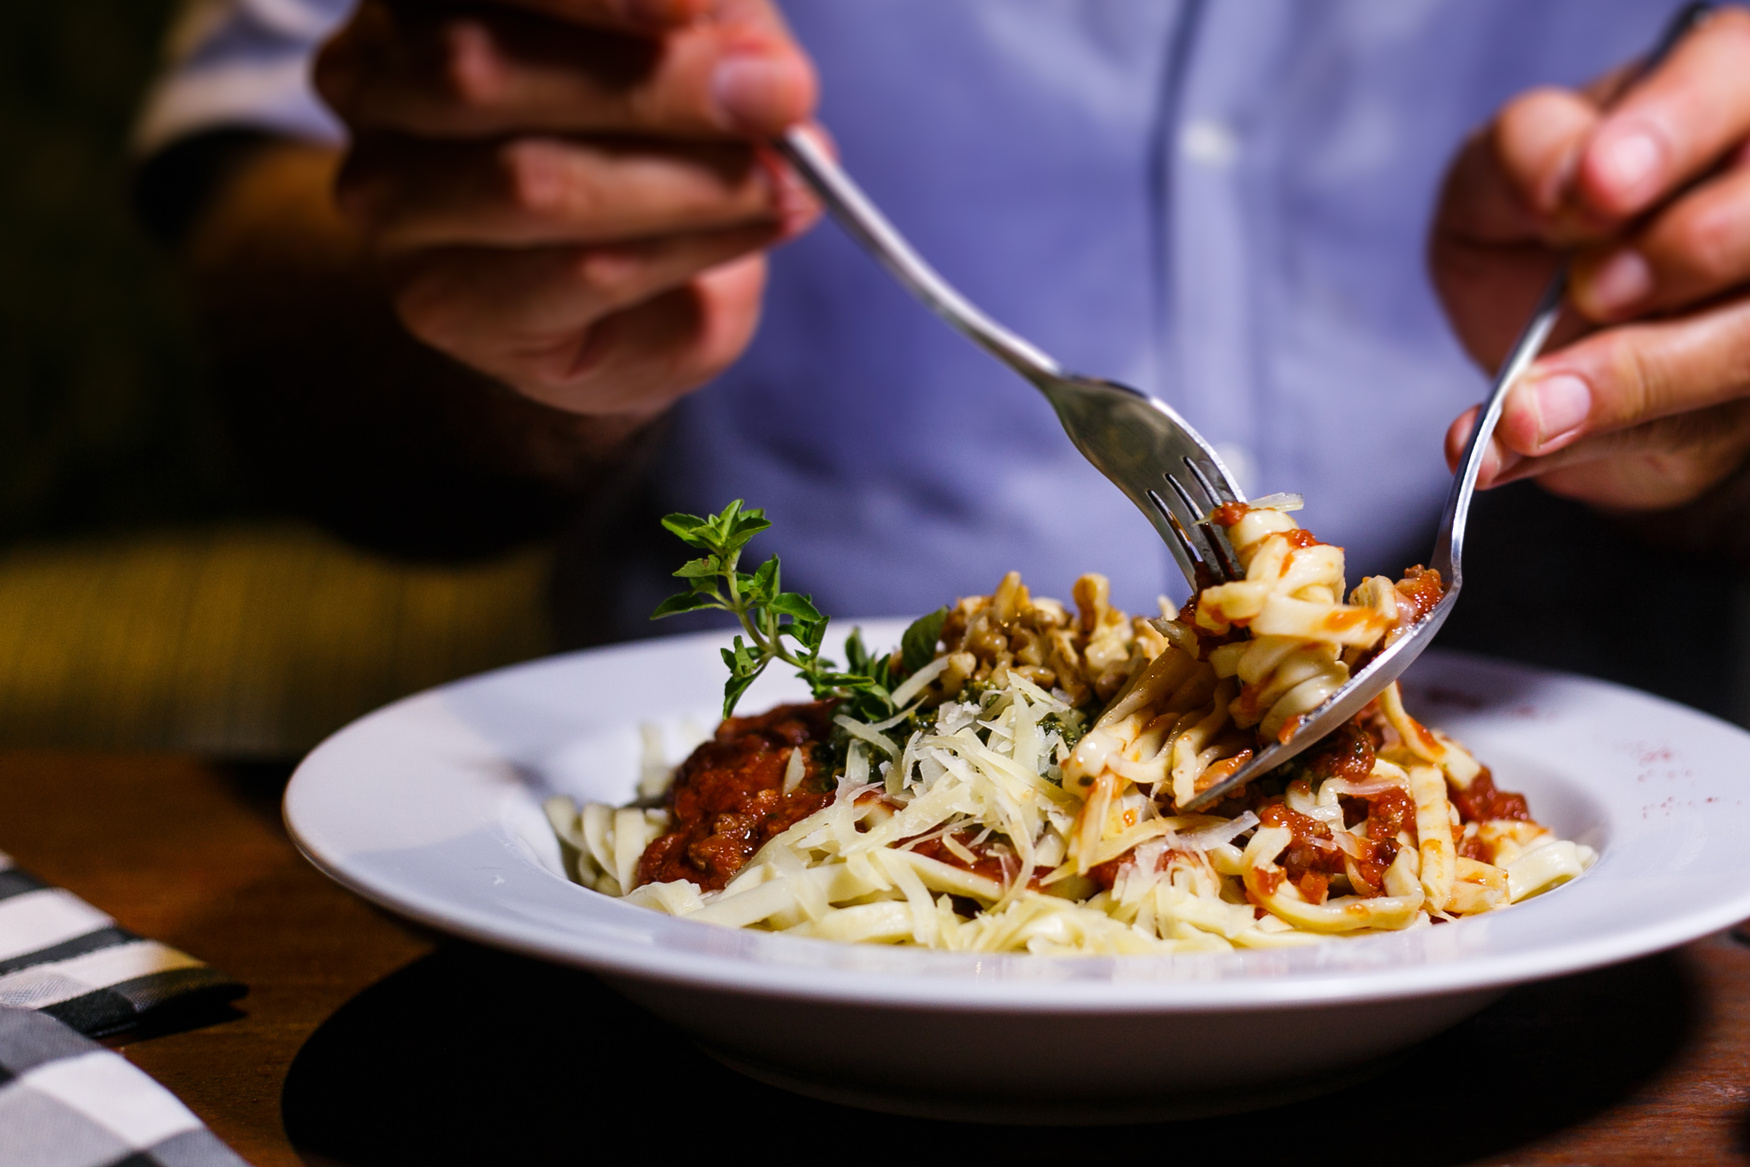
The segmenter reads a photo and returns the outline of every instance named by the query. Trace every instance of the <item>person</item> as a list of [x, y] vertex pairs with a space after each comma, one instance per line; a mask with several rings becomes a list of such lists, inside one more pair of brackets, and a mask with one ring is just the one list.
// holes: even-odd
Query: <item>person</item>
[[[661, 510], [709, 511], [738, 496], [770, 511], [788, 585], [842, 616], [925, 610], [1016, 568], [1047, 594], [1098, 568], [1132, 609], [1181, 584], [1148, 524], [1067, 443], [1044, 401], [913, 303], [834, 229], [763, 142], [811, 119], [921, 251], [994, 316], [1076, 369], [1116, 378], [1167, 399], [1215, 441], [1248, 489], [1303, 491], [1307, 527], [1348, 549], [1351, 577], [1424, 559], [1454, 453], [1492, 370], [1560, 261], [1573, 256], [1571, 308], [1554, 346], [1510, 396], [1485, 481], [1541, 483], [1479, 513], [1463, 614], [1474, 642], [1630, 680], [1721, 709], [1734, 666], [1723, 629], [1732, 576], [1717, 564], [1741, 537], [1750, 342], [1750, 154], [1750, 13], [1721, 8], [1625, 93], [1623, 68], [1655, 41], [1669, 10], [1634, 0], [1337, 0], [1316, 7], [1159, 0], [774, 5], [770, 0], [209, 0], [193, 10], [141, 121], [143, 202], [182, 240], [264, 468], [343, 528], [401, 548], [477, 549], [573, 521], [557, 602], [574, 641], [641, 634], [674, 550], [645, 537]], [[1677, 550], [1635, 546], [1600, 516], [1634, 516]], [[1689, 617], [1628, 634], [1663, 593]]]

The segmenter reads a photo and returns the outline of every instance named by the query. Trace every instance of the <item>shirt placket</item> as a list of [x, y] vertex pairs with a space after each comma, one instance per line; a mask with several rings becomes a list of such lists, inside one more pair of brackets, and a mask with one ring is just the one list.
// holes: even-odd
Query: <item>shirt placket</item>
[[1270, 388], [1261, 354], [1266, 343], [1262, 283], [1268, 272], [1265, 242], [1266, 181], [1270, 170], [1264, 119], [1293, 23], [1292, 0], [1248, 0], [1215, 4], [1206, 0], [1189, 12], [1176, 68], [1164, 95], [1159, 152], [1161, 169], [1164, 311], [1162, 368], [1172, 370], [1163, 391], [1215, 445], [1248, 492], [1275, 488], [1270, 481]]

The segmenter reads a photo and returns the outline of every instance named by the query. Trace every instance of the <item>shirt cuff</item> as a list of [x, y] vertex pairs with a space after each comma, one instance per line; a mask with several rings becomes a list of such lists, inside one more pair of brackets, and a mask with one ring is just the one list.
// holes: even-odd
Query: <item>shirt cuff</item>
[[245, 128], [332, 145], [344, 144], [345, 128], [317, 97], [308, 78], [310, 58], [299, 54], [276, 62], [216, 63], [201, 69], [179, 71], [162, 78], [148, 94], [131, 144], [137, 157], [149, 156], [174, 141], [212, 130]]

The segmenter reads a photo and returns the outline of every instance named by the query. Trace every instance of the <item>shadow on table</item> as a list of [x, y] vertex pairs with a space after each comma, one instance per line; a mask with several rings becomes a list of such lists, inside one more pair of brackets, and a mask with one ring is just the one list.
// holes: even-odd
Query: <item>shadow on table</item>
[[[353, 999], [310, 1037], [290, 1069], [282, 1101], [285, 1127], [295, 1147], [313, 1160], [362, 1167], [397, 1164], [580, 1161], [604, 1150], [607, 1131], [623, 1131], [661, 1147], [664, 1159], [714, 1153], [728, 1140], [744, 1146], [775, 1129], [790, 1148], [843, 1146], [808, 1138], [851, 1133], [865, 1146], [930, 1147], [931, 1158], [1082, 1155], [1094, 1146], [1108, 1160], [1130, 1151], [1225, 1154], [1243, 1143], [1248, 1159], [1315, 1164], [1457, 1164], [1523, 1144], [1610, 1106], [1658, 1073], [1691, 1031], [1695, 998], [1679, 960], [1668, 955], [1517, 990], [1482, 1014], [1418, 1048], [1390, 1074], [1319, 1099], [1244, 1116], [1107, 1129], [1091, 1137], [1086, 1129], [985, 1127], [899, 1118], [854, 1111], [785, 1094], [724, 1069], [671, 1029], [586, 974], [454, 942], [385, 979]], [[1308, 1139], [1309, 1132], [1341, 1128], [1357, 1137]]]
[[285, 791], [296, 765], [295, 761], [282, 759], [235, 759], [210, 762], [211, 769], [223, 779], [238, 803], [247, 807], [261, 818], [277, 827], [282, 823], [282, 803]]

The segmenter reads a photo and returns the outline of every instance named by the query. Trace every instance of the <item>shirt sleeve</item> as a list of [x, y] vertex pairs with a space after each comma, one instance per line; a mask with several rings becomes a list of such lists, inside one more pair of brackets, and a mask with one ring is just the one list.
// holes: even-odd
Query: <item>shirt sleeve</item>
[[318, 46], [351, 12], [355, 0], [186, 0], [166, 42], [165, 64], [147, 94], [134, 134], [134, 151], [143, 158], [182, 138], [217, 129], [252, 129], [325, 143], [343, 142], [344, 128], [316, 95], [310, 80], [310, 66]]

